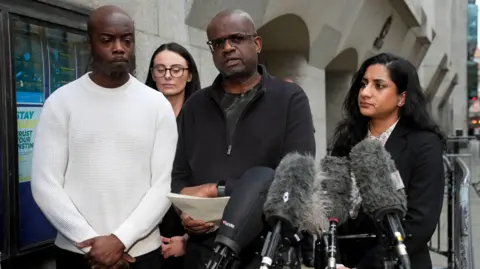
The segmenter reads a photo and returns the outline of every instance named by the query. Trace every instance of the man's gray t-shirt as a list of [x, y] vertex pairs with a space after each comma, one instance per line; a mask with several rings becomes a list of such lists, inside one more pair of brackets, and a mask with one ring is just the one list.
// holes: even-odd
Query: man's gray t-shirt
[[224, 111], [226, 118], [227, 129], [229, 132], [229, 136], [231, 139], [234, 132], [236, 124], [239, 120], [240, 116], [246, 107], [249, 102], [251, 101], [258, 91], [260, 84], [258, 84], [248, 91], [244, 93], [240, 94], [233, 94], [225, 92], [223, 97], [221, 101], [221, 105]]

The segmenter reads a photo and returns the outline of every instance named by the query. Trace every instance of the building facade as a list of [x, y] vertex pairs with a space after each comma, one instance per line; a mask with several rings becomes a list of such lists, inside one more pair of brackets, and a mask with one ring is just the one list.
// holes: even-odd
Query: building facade
[[457, 129], [466, 130], [467, 118], [466, 63], [467, 23], [467, 1], [463, 0], [322, 0], [295, 1], [291, 0], [248, 0], [242, 1], [220, 0], [140, 0], [134, 1], [110, 0], [40, 0], [49, 3], [62, 2], [88, 10], [104, 4], [116, 4], [126, 9], [135, 21], [137, 30], [137, 57], [136, 74], [141, 80], [145, 79], [151, 54], [156, 47], [165, 42], [175, 41], [187, 46], [199, 65], [203, 85], [208, 85], [217, 74], [206, 43], [205, 28], [210, 19], [219, 11], [226, 8], [240, 8], [251, 14], [264, 41], [264, 47], [261, 57], [262, 61], [275, 76], [291, 78], [305, 89], [311, 101], [317, 133], [318, 151], [321, 156], [325, 151], [328, 139], [341, 116], [339, 109], [352, 75], [364, 59], [379, 52], [391, 52], [407, 58], [418, 66], [422, 84], [431, 103], [431, 111], [448, 134]]
[[208, 86], [218, 73], [213, 64], [212, 57], [206, 43], [206, 26], [216, 13], [227, 8], [240, 8], [251, 14], [263, 39], [264, 47], [259, 59], [271, 73], [279, 77], [292, 79], [304, 88], [310, 100], [315, 124], [318, 156], [324, 156], [336, 123], [341, 119], [341, 106], [353, 74], [365, 59], [380, 52], [390, 52], [406, 58], [416, 65], [433, 115], [448, 135], [458, 129], [467, 130], [467, 0], [461, 0], [201, 0], [0, 0], [0, 119], [2, 130], [0, 147], [2, 151], [0, 171], [3, 203], [0, 240], [5, 257], [12, 257], [36, 248], [53, 237], [54, 232], [34, 204], [29, 189], [29, 165], [35, 125], [43, 103], [50, 93], [62, 85], [84, 74], [88, 68], [89, 54], [86, 44], [86, 22], [92, 9], [107, 4], [115, 4], [125, 9], [136, 22], [136, 64], [134, 73], [141, 81], [145, 80], [151, 55], [158, 46], [166, 42], [176, 41], [189, 49], [199, 66], [202, 86]]
[[469, 107], [468, 116], [469, 120], [468, 127], [468, 131], [469, 135], [480, 135], [480, 126], [479, 117], [480, 109], [478, 97], [478, 74], [479, 70], [478, 65], [478, 27], [478, 7], [474, 1], [469, 1], [468, 5], [467, 30], [467, 81], [468, 101]]

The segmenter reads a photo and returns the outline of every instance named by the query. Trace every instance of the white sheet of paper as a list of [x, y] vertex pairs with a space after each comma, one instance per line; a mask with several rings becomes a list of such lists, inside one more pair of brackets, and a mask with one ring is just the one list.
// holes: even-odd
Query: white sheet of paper
[[167, 195], [167, 196], [174, 205], [192, 218], [198, 220], [202, 220], [208, 222], [213, 222], [218, 224], [222, 217], [225, 207], [228, 202], [230, 197], [209, 198], [197, 197], [172, 193], [171, 193]]

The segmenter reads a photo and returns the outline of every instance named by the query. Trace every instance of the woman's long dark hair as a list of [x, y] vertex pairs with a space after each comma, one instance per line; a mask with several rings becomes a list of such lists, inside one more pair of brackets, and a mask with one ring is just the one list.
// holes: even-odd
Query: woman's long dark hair
[[184, 102], [195, 92], [201, 89], [199, 73], [195, 62], [192, 56], [188, 51], [188, 50], [181, 45], [174, 42], [163, 44], [155, 50], [150, 60], [149, 69], [147, 77], [145, 84], [150, 87], [158, 91], [156, 84], [152, 76], [152, 69], [154, 65], [154, 60], [157, 54], [164, 51], [170, 51], [176, 53], [181, 56], [185, 59], [188, 65], [189, 71], [192, 77], [191, 81], [186, 83], [185, 90], [185, 98]]
[[421, 86], [416, 68], [409, 61], [389, 53], [381, 53], [366, 60], [361, 66], [352, 79], [352, 83], [343, 105], [343, 119], [336, 128], [332, 141], [332, 147], [334, 155], [344, 156], [348, 155], [352, 147], [365, 138], [368, 132], [368, 128], [369, 118], [361, 114], [358, 102], [358, 97], [363, 78], [366, 71], [369, 66], [377, 64], [385, 65], [389, 71], [391, 80], [395, 83], [399, 94], [406, 92], [406, 96], [405, 105], [400, 108], [400, 123], [410, 129], [430, 131], [438, 135], [445, 145], [445, 136], [431, 116], [427, 109], [427, 102]]

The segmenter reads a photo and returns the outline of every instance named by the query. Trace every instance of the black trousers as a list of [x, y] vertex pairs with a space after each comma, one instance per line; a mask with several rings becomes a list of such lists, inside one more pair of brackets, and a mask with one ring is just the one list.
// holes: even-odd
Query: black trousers
[[[56, 269], [91, 269], [91, 267], [88, 263], [84, 256], [84, 255], [61, 249], [57, 247], [56, 250]], [[136, 261], [130, 265], [129, 269], [162, 269], [161, 262], [161, 253], [160, 248], [156, 250], [140, 256], [136, 257]]]

